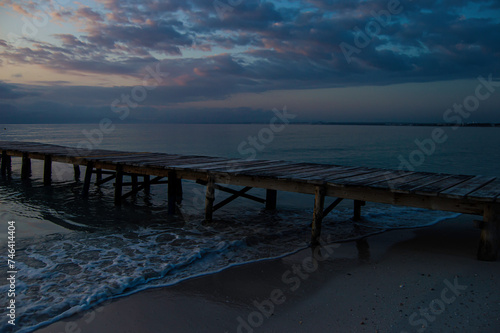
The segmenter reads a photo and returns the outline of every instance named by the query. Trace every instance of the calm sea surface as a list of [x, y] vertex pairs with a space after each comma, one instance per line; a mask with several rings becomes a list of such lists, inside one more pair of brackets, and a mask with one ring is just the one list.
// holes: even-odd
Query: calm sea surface
[[[308, 246], [313, 202], [312, 196], [279, 192], [277, 212], [265, 212], [260, 204], [239, 199], [214, 214], [215, 222], [209, 225], [203, 224], [204, 187], [191, 182], [184, 181], [184, 200], [177, 216], [167, 216], [167, 191], [164, 185], [154, 186], [150, 197], [140, 193], [118, 208], [113, 205], [113, 186], [107, 184], [99, 188], [93, 186], [87, 201], [79, 196], [83, 184], [73, 181], [71, 171], [56, 180], [51, 188], [44, 188], [42, 182], [42, 161], [32, 161], [33, 175], [29, 182], [20, 181], [20, 159], [13, 157], [13, 175], [11, 180], [0, 179], [0, 242], [5, 252], [7, 237], [7, 221], [16, 220], [16, 264], [19, 271], [16, 289], [17, 331], [27, 332], [108, 300], [150, 288], [170, 285], [187, 278], [218, 271], [230, 266], [286, 255]], [[34, 141], [75, 147], [89, 143], [93, 148], [203, 155], [239, 158], [275, 159], [397, 169], [403, 160], [410, 161], [417, 171], [423, 171], [500, 176], [500, 128], [441, 128], [444, 136], [440, 143], [430, 144], [433, 127], [289, 125], [272, 130], [269, 125], [129, 125], [117, 124], [114, 130], [101, 136], [95, 134], [96, 125], [82, 125], [3, 125], [0, 132], [0, 140]], [[351, 220], [352, 202], [344, 202], [325, 219], [323, 235], [330, 236], [332, 243], [390, 229], [425, 226], [458, 215], [449, 213], [368, 203], [363, 210], [364, 222], [356, 229]], [[7, 329], [7, 319], [5, 315], [0, 320], [0, 332]], [[6, 296], [8, 288], [3, 278], [0, 293]], [[6, 262], [1, 260], [0, 269], [7, 272]], [[262, 196], [263, 190], [254, 189], [251, 193]], [[252, 146], [250, 137], [256, 137], [257, 145]], [[217, 193], [217, 201], [224, 198], [225, 194]], [[425, 143], [418, 146], [416, 141]]]

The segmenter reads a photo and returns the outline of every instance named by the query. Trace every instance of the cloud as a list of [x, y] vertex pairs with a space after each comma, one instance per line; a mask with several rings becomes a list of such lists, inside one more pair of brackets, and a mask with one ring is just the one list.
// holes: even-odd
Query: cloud
[[[51, 39], [24, 39], [22, 46], [13, 46], [12, 41], [0, 40], [0, 65], [35, 64], [60, 73], [122, 75], [141, 83], [148, 69], [160, 65], [162, 71], [168, 73], [158, 88], [148, 93], [147, 108], [151, 112], [168, 107], [176, 108], [182, 103], [223, 100], [240, 93], [258, 93], [276, 90], [329, 88], [467, 79], [500, 71], [499, 15], [497, 2], [446, 0], [401, 1], [398, 13], [388, 15], [388, 1], [299, 0], [295, 1], [246, 0], [227, 8], [222, 20], [211, 0], [142, 0], [99, 0], [97, 5], [57, 6], [53, 3], [47, 7], [52, 18], [76, 26], [78, 31], [54, 33]], [[92, 95], [92, 107], [106, 109], [115, 98], [130, 92], [133, 87], [113, 87], [105, 88], [72, 86], [60, 79], [54, 87], [16, 86], [0, 85], [0, 98], [19, 101], [35, 97], [28, 92], [33, 91], [40, 102], [48, 103], [56, 101], [58, 105], [84, 105]], [[36, 14], [42, 7], [28, 0], [9, 1], [2, 4], [19, 13]], [[356, 49], [347, 62], [341, 43], [349, 44]], [[368, 27], [378, 27], [373, 34]], [[41, 80], [45, 86], [51, 80]]]
[[19, 87], [15, 85], [7, 84], [0, 81], [0, 100], [14, 100], [21, 99], [27, 97], [36, 96], [39, 95], [35, 92], [34, 92], [29, 89], [24, 89]]

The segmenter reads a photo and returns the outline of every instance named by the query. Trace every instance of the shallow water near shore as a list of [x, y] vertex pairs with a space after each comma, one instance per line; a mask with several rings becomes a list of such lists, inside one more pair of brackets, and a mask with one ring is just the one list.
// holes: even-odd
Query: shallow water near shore
[[[107, 300], [155, 287], [170, 285], [188, 278], [217, 271], [235, 265], [283, 256], [307, 247], [309, 243], [313, 196], [285, 193], [278, 193], [278, 211], [266, 212], [260, 204], [240, 199], [216, 212], [214, 224], [203, 224], [203, 187], [192, 182], [184, 182], [184, 199], [176, 216], [168, 216], [166, 209], [166, 186], [154, 186], [151, 195], [138, 194], [118, 208], [113, 206], [113, 187], [109, 184], [99, 188], [92, 187], [88, 200], [80, 198], [81, 184], [68, 177], [55, 180], [51, 188], [42, 185], [42, 164], [34, 160], [32, 181], [21, 181], [19, 175], [20, 165], [18, 159], [13, 158], [13, 178], [9, 180], [0, 179], [0, 217], [2, 221], [16, 220], [16, 262], [19, 273], [16, 287], [17, 317], [17, 332], [27, 332]], [[257, 159], [276, 159], [398, 169], [400, 156], [408, 157], [417, 147], [413, 140], [429, 138], [432, 127], [331, 126], [289, 125], [257, 154]], [[265, 125], [119, 125], [114, 132], [103, 137], [97, 148], [133, 151], [146, 151], [244, 158], [237, 148], [251, 136], [256, 136]], [[498, 176], [500, 133], [498, 128], [460, 128], [459, 132], [450, 132], [448, 141], [436, 147], [436, 151], [416, 170], [449, 173], [480, 174]], [[363, 209], [363, 222], [355, 224], [351, 221], [353, 203], [345, 201], [324, 220], [323, 237], [332, 243], [360, 237], [390, 229], [419, 227], [457, 216], [452, 213], [375, 204], [368, 204]], [[22, 140], [76, 146], [86, 138], [82, 131], [92, 131], [92, 125], [11, 125], [6, 133], [2, 133], [0, 140]], [[0, 231], [2, 245], [6, 244], [6, 227]], [[1, 331], [7, 328], [6, 317], [0, 320]], [[264, 195], [263, 190], [251, 190], [257, 195]], [[8, 287], [2, 284], [0, 292], [5, 293]], [[218, 193], [216, 200], [224, 198], [224, 194]], [[3, 261], [0, 268], [7, 271]]]

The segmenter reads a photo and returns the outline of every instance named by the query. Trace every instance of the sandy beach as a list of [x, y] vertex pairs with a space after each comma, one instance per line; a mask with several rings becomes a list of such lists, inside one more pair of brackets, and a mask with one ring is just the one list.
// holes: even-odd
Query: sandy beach
[[254, 332], [498, 332], [500, 328], [500, 296], [497, 279], [500, 274], [500, 264], [496, 262], [483, 262], [475, 260], [479, 231], [473, 225], [474, 216], [463, 216], [421, 229], [395, 230], [367, 238], [369, 249], [361, 243], [350, 242], [325, 246], [319, 252], [310, 249], [282, 258], [229, 268], [222, 272], [191, 279], [170, 287], [149, 290], [112, 301], [105, 305], [68, 318], [37, 331], [41, 333], [70, 332]]

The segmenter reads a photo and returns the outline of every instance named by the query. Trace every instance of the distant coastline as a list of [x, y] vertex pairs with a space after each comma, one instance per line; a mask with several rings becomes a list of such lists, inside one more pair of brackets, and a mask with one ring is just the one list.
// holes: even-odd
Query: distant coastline
[[300, 124], [323, 125], [352, 125], [375, 126], [416, 126], [439, 127], [492, 127], [500, 127], [500, 123], [465, 123], [461, 124], [451, 123], [409, 123], [387, 122], [311, 122], [309, 123], [292, 123], [295, 124]]
[[[289, 125], [335, 125], [358, 126], [402, 126], [425, 127], [500, 127], [500, 123], [464, 123], [460, 124], [452, 123], [426, 123], [382, 122], [331, 122], [321, 121], [299, 122], [290, 121]], [[183, 125], [245, 125], [264, 124], [268, 124], [268, 122], [261, 121], [263, 122], [158, 122], [154, 123], [148, 122], [123, 122], [123, 124], [131, 125], [138, 124], [160, 124]], [[59, 123], [20, 123], [15, 122], [9, 123], [0, 124], [0, 130], [3, 131], [8, 130], [8, 125], [77, 125], [94, 124], [97, 122], [66, 123], [63, 122]]]

